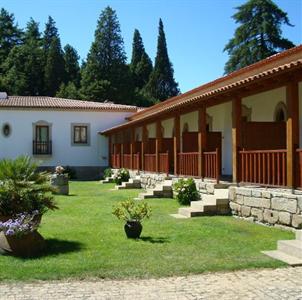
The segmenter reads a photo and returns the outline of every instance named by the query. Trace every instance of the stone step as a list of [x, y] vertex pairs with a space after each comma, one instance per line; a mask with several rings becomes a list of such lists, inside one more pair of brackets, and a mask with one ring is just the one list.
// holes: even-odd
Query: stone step
[[301, 240], [302, 242], [302, 230], [296, 230], [296, 240]]
[[302, 259], [302, 240], [279, 240], [277, 243], [277, 250], [284, 253], [284, 254], [295, 257], [301, 259]]
[[178, 214], [182, 215], [189, 218], [194, 217], [200, 216], [204, 215], [204, 212], [203, 211], [199, 209], [195, 209], [191, 207], [182, 207], [178, 209]]
[[114, 182], [114, 178], [112, 177], [108, 177], [103, 180], [100, 180], [100, 182], [101, 184], [112, 183]]
[[267, 255], [273, 258], [284, 262], [292, 266], [301, 266], [302, 264], [302, 259], [289, 255], [281, 251], [277, 250], [272, 250], [274, 251], [261, 251], [262, 253]]

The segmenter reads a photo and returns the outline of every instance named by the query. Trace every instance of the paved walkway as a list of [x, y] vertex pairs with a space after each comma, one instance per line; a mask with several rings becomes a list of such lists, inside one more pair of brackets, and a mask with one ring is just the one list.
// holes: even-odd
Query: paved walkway
[[302, 299], [302, 267], [288, 268], [271, 270], [265, 269], [260, 270], [242, 271], [222, 273], [213, 273], [183, 277], [166, 278], [145, 280], [126, 280], [118, 281], [114, 280], [66, 281], [23, 283], [0, 283], [0, 299], [20, 299], [24, 300], [31, 299], [47, 300], [72, 299], [138, 299], [142, 300], [155, 299], [212, 299], [216, 300], [227, 299], [263, 299], [267, 300], [272, 299]]

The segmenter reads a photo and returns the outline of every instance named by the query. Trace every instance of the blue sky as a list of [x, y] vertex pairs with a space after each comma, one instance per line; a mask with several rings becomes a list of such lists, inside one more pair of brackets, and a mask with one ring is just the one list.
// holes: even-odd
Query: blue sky
[[[228, 57], [223, 51], [224, 46], [233, 35], [236, 25], [231, 17], [235, 12], [234, 8], [244, 3], [244, 0], [122, 0], [118, 1], [86, 0], [0, 0], [0, 6], [13, 13], [20, 27], [24, 27], [31, 16], [40, 23], [40, 28], [44, 31], [44, 25], [49, 14], [55, 19], [61, 37], [62, 45], [68, 43], [76, 48], [82, 59], [86, 57], [93, 39], [97, 20], [101, 11], [108, 5], [116, 10], [120, 23], [128, 60], [131, 58], [131, 52], [133, 32], [136, 27], [140, 31], [147, 51], [153, 61], [156, 54], [156, 49], [159, 17], [163, 18], [167, 40], [169, 55], [175, 69], [175, 77], [178, 82], [182, 92], [186, 91], [223, 75], [223, 69]], [[295, 27], [283, 27], [283, 35], [296, 44], [302, 44], [302, 0], [275, 0], [276, 4], [287, 13], [291, 22]]]

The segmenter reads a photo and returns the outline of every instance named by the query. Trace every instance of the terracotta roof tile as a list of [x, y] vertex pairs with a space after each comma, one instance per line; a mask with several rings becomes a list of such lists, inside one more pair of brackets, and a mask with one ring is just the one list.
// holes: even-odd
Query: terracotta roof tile
[[59, 98], [43, 96], [10, 96], [6, 99], [0, 99], [0, 108], [20, 108], [43, 109], [60, 109], [64, 110], [67, 109], [97, 111], [123, 111], [136, 112], [140, 110], [135, 106], [116, 104], [109, 102], [97, 102], [78, 100]]

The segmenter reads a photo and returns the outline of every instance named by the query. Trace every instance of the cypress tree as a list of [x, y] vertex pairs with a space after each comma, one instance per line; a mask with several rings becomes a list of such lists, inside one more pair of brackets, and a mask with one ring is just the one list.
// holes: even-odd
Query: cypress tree
[[126, 57], [120, 27], [116, 13], [112, 8], [108, 6], [102, 12], [99, 18], [95, 34], [95, 39], [91, 47], [84, 67], [82, 70], [81, 91], [84, 99], [100, 101], [109, 100], [119, 103], [131, 103], [133, 95], [133, 90], [130, 71], [128, 66], [126, 64]]
[[230, 56], [228, 61], [225, 66], [225, 73], [229, 73], [254, 63], [267, 57], [275, 54], [280, 51], [288, 49], [294, 46], [292, 42], [282, 37], [281, 25], [284, 24], [291, 26], [287, 14], [280, 9], [272, 0], [250, 0], [237, 8], [237, 12], [232, 17], [240, 26], [236, 29], [234, 37], [228, 42], [224, 49]]
[[46, 53], [49, 49], [51, 45], [53, 39], [55, 38], [59, 39], [58, 28], [57, 30], [56, 25], [54, 19], [50, 16], [49, 15], [47, 23], [45, 24], [45, 28], [43, 38], [43, 48]]
[[171, 97], [178, 95], [180, 91], [179, 92], [178, 84], [174, 78], [174, 72], [172, 64], [170, 61], [168, 54], [166, 41], [163, 24], [162, 20], [160, 18], [159, 25], [159, 31], [157, 47], [157, 55], [156, 55], [154, 68], [150, 76], [150, 79], [145, 89], [145, 93], [158, 100], [163, 101]]
[[62, 82], [64, 81], [65, 77], [64, 60], [60, 42], [59, 38], [53, 38], [47, 53], [45, 69], [44, 80], [44, 86], [46, 95], [50, 96], [54, 96], [58, 90]]
[[130, 67], [133, 77], [135, 87], [138, 91], [142, 89], [147, 83], [149, 80], [149, 78], [153, 68], [152, 66], [152, 62], [150, 58], [146, 52], [144, 46], [141, 36], [138, 30], [136, 28], [134, 32], [132, 51], [132, 57]]
[[80, 81], [80, 71], [79, 60], [79, 56], [76, 50], [71, 45], [67, 44], [64, 48], [64, 52], [65, 72], [65, 82], [68, 83], [70, 82], [74, 84], [75, 87], [79, 87]]

